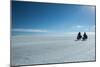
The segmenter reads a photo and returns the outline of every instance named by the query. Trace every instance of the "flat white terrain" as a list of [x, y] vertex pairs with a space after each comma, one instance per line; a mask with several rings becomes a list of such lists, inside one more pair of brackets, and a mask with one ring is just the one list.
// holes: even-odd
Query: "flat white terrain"
[[55, 63], [69, 62], [86, 61], [94, 61], [95, 59], [95, 35], [89, 35], [87, 40], [85, 41], [75, 41], [76, 36], [67, 36], [54, 37], [44, 36], [46, 37], [40, 36], [34, 36], [28, 35], [24, 36], [24, 35], [22, 36], [18, 35], [16, 36], [12, 36], [11, 41], [12, 39], [11, 44], [11, 65], [23, 65], [36, 64], [40, 64]]

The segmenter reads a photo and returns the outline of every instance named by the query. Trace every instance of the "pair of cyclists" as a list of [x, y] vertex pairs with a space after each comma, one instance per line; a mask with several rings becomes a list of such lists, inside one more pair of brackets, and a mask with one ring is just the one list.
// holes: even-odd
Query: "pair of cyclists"
[[88, 37], [85, 31], [82, 38], [82, 36], [80, 32], [79, 32], [77, 36], [77, 40], [83, 39], [81, 40], [86, 40]]

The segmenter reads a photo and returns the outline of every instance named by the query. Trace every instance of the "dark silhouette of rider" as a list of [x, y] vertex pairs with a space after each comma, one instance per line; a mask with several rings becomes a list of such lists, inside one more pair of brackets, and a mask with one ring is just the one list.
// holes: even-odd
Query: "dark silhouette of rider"
[[77, 36], [77, 40], [80, 40], [82, 37], [81, 33], [79, 32]]
[[86, 32], [84, 32], [83, 37], [82, 39], [85, 40], [89, 37], [87, 35]]

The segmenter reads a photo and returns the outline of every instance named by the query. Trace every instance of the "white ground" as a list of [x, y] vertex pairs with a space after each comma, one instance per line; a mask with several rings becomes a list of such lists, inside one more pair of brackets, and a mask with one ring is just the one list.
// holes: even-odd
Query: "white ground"
[[28, 36], [13, 36], [11, 40], [12, 40], [11, 45], [11, 65], [20, 65], [39, 64], [54, 63], [70, 62], [81, 61], [94, 61], [95, 59], [95, 37], [94, 35], [90, 35], [88, 40], [86, 41], [75, 41], [75, 37], [70, 36], [60, 37], [47, 37], [49, 36], [44, 37], [40, 37], [27, 35]]

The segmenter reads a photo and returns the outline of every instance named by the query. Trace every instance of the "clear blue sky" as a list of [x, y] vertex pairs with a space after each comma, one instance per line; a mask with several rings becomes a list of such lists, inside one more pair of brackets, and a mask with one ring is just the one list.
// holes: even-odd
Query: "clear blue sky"
[[94, 31], [95, 21], [95, 7], [93, 6], [84, 6], [80, 5], [64, 4], [52, 4], [46, 3], [30, 2], [25, 2], [13, 1], [12, 4], [12, 30], [13, 34], [44, 34], [55, 33], [59, 33], [76, 32], [80, 32], [78, 31], [85, 32], [83, 31], [87, 32], [91, 32]]

